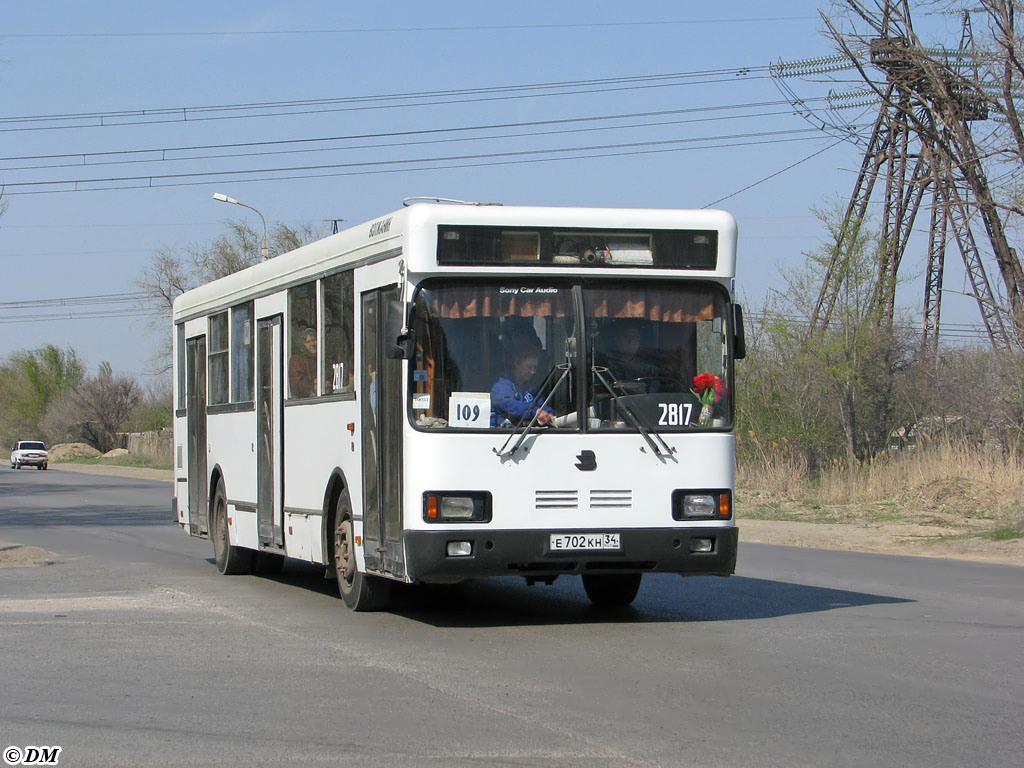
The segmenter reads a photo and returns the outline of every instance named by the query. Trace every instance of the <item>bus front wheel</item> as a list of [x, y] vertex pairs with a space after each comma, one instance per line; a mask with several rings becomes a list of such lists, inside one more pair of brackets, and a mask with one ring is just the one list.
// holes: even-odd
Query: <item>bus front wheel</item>
[[218, 482], [214, 497], [210, 535], [213, 542], [216, 566], [223, 575], [233, 575], [249, 573], [251, 568], [253, 551], [248, 549], [231, 545], [230, 534], [227, 518], [226, 500], [223, 488], [223, 484]]
[[336, 575], [340, 594], [347, 606], [354, 611], [369, 611], [378, 610], [386, 603], [389, 584], [383, 579], [360, 572], [357, 566], [351, 509], [347, 492], [343, 492], [338, 500], [335, 517], [334, 548], [334, 558]]
[[625, 606], [631, 604], [637, 595], [642, 581], [642, 574], [582, 574], [583, 585], [587, 595], [593, 604], [603, 606]]

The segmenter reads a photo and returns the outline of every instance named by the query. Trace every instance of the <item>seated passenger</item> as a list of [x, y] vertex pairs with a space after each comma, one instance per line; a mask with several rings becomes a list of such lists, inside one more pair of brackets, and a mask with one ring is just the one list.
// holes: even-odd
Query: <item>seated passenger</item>
[[512, 426], [518, 423], [528, 423], [536, 413], [538, 423], [549, 424], [553, 421], [554, 413], [542, 400], [536, 398], [536, 385], [532, 384], [538, 368], [539, 352], [531, 346], [517, 350], [513, 355], [511, 373], [500, 376], [491, 389], [491, 426]]
[[638, 355], [642, 339], [641, 329], [639, 323], [626, 321], [617, 323], [607, 333], [611, 342], [610, 346], [597, 355], [596, 363], [608, 368], [614, 380], [620, 383], [643, 379], [658, 378], [661, 373], [657, 365], [641, 359]]
[[302, 333], [303, 344], [302, 348], [290, 357], [289, 364], [289, 390], [291, 398], [307, 398], [316, 396], [317, 360], [317, 334], [313, 328], [308, 328]]

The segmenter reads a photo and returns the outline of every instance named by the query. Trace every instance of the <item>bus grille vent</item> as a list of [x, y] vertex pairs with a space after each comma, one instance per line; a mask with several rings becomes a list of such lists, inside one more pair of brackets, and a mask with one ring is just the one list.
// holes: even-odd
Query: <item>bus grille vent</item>
[[535, 504], [537, 509], [578, 509], [579, 503], [579, 492], [574, 490], [537, 490], [535, 494]]
[[590, 493], [590, 508], [606, 508], [629, 509], [632, 507], [632, 492], [629, 490], [592, 490]]

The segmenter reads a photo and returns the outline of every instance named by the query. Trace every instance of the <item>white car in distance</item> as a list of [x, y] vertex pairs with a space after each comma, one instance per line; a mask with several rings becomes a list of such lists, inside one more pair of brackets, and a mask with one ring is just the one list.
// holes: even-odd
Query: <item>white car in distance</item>
[[48, 454], [43, 441], [17, 441], [12, 449], [11, 460], [11, 469], [19, 469], [23, 466], [33, 466], [41, 470], [46, 470], [48, 465]]

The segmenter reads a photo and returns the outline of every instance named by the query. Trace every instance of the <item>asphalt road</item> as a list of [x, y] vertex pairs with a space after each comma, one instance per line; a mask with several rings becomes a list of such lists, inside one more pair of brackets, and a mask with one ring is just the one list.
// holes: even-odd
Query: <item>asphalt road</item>
[[41, 547], [59, 555], [51, 566], [0, 569], [0, 746], [61, 746], [60, 766], [310, 765], [407, 766], [909, 766], [1017, 766], [1024, 755], [1024, 569], [1009, 566], [741, 544], [739, 574], [729, 579], [648, 576], [634, 607], [611, 611], [592, 608], [575, 578], [533, 588], [514, 578], [475, 583], [458, 589], [409, 590], [386, 613], [348, 613], [321, 571], [290, 560], [280, 578], [222, 577], [214, 570], [210, 543], [189, 538], [169, 522], [169, 484], [55, 470], [17, 472], [0, 468], [0, 540]]

